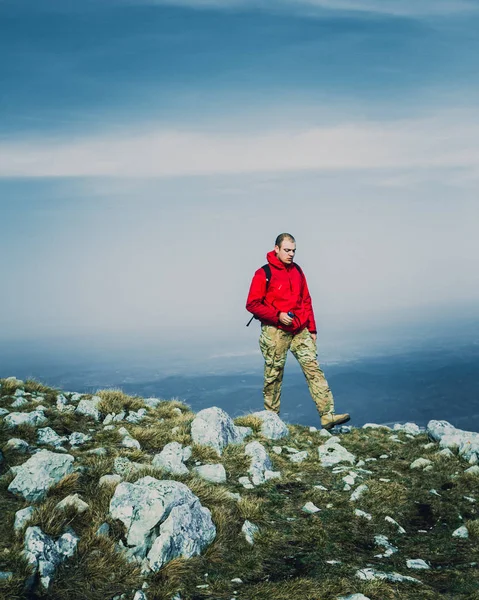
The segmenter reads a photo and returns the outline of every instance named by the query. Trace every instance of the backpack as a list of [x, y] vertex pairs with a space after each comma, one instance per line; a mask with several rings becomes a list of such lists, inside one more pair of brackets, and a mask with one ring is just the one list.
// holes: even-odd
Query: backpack
[[[272, 274], [270, 265], [268, 263], [260, 267], [264, 270], [266, 278], [266, 284], [265, 293], [262, 300], [263, 304], [268, 290]], [[304, 274], [300, 266], [293, 262], [294, 267], [297, 269], [303, 279], [304, 279]], [[258, 318], [253, 315], [246, 325], [248, 327], [252, 321], [252, 320]]]

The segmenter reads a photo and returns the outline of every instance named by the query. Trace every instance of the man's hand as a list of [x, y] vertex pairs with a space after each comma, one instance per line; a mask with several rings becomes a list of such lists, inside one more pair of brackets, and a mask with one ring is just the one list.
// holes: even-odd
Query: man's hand
[[287, 313], [283, 312], [282, 311], [279, 315], [279, 321], [282, 325], [289, 326], [293, 323], [293, 319], [290, 317], [289, 317]]
[[311, 336], [314, 342], [316, 343], [317, 339], [317, 334], [315, 333], [311, 333]]

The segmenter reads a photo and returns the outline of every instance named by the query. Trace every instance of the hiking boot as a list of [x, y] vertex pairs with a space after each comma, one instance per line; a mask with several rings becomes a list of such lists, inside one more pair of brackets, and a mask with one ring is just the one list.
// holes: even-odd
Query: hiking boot
[[338, 425], [345, 423], [350, 420], [350, 416], [348, 413], [342, 414], [326, 413], [321, 416], [321, 424], [324, 429], [329, 430]]

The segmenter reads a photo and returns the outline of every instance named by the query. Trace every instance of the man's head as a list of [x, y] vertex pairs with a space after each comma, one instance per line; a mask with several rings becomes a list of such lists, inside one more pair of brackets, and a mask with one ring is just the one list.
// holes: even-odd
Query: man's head
[[274, 249], [277, 257], [283, 264], [287, 265], [292, 264], [296, 250], [296, 245], [294, 237], [288, 233], [282, 233], [276, 238], [275, 245]]

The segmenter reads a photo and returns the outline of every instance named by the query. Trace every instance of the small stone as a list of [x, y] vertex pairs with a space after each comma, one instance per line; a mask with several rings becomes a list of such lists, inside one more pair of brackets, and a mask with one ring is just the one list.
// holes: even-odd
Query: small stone
[[354, 512], [355, 515], [359, 517], [364, 518], [368, 520], [370, 520], [372, 519], [372, 515], [366, 512], [359, 509], [355, 509]]
[[475, 465], [474, 465], [464, 471], [464, 472], [469, 474], [470, 475], [479, 475], [479, 466]]
[[254, 544], [254, 537], [258, 532], [259, 534], [259, 527], [248, 520], [245, 520], [241, 530], [247, 542], [252, 545]]
[[254, 485], [251, 482], [249, 478], [250, 477], [243, 476], [238, 479], [238, 482], [246, 489], [254, 489]]
[[122, 479], [120, 475], [116, 474], [106, 474], [99, 479], [99, 486], [108, 485], [116, 485], [122, 481]]
[[79, 403], [75, 411], [78, 415], [89, 417], [96, 421], [100, 421], [101, 415], [100, 411], [98, 410], [98, 406], [101, 401], [101, 398], [97, 396], [93, 396], [90, 400], [82, 399]]
[[350, 499], [351, 501], [355, 501], [359, 500], [364, 493], [368, 491], [369, 487], [365, 484], [360, 484], [356, 489], [351, 495]]
[[77, 512], [77, 513], [81, 514], [85, 512], [89, 509], [89, 505], [80, 498], [78, 494], [74, 494], [66, 497], [57, 504], [55, 508], [59, 510], [64, 510], [68, 508], [74, 508]]
[[141, 450], [141, 446], [138, 440], [137, 440], [133, 438], [129, 435], [125, 435], [122, 440], [121, 443], [122, 446], [128, 448], [136, 449]]
[[390, 430], [392, 429], [388, 426], [374, 423], [367, 423], [362, 426], [363, 429], [369, 429], [367, 428], [374, 429], [383, 429]]
[[432, 465], [432, 461], [428, 459], [422, 457], [417, 459], [411, 463], [410, 468], [411, 469], [418, 469], [422, 468], [423, 469], [428, 466]]
[[314, 485], [313, 488], [316, 489], [323, 491], [328, 491], [328, 490], [325, 486], [318, 484], [319, 485]]
[[8, 581], [8, 580], [13, 578], [13, 572], [5, 571], [0, 571], [0, 582], [3, 581]]
[[110, 527], [108, 523], [105, 522], [101, 524], [97, 530], [96, 533], [97, 536], [103, 536], [108, 537], [110, 531]]
[[465, 539], [469, 538], [469, 534], [468, 530], [466, 526], [461, 526], [452, 533], [452, 537], [455, 537]]
[[314, 426], [310, 426], [309, 428], [309, 432], [314, 432], [318, 431], [316, 427]]
[[389, 455], [387, 454], [383, 454], [379, 456], [379, 459], [388, 459], [389, 457]]
[[92, 439], [92, 437], [86, 434], [79, 432], [72, 432], [69, 436], [68, 441], [69, 439], [69, 444], [72, 446], [79, 446], [84, 444]]
[[24, 527], [26, 523], [30, 521], [34, 512], [34, 506], [30, 506], [23, 509], [19, 510], [15, 513], [14, 530], [18, 532]]
[[308, 451], [301, 451], [303, 452], [298, 452], [290, 456], [289, 458], [291, 463], [300, 463], [307, 459], [308, 455]]
[[282, 452], [282, 447], [278, 446], [273, 446], [272, 449], [275, 454], [280, 455]]
[[430, 567], [424, 560], [420, 559], [408, 559], [406, 562], [407, 567], [411, 569], [421, 570], [425, 570], [430, 569]]
[[10, 438], [6, 444], [4, 448], [7, 451], [14, 451], [20, 454], [24, 454], [28, 453], [30, 448], [28, 443], [24, 440], [19, 438]]
[[243, 580], [239, 578], [233, 578], [232, 580], [231, 578], [231, 583], [238, 584], [242, 584], [243, 582]]
[[193, 471], [201, 478], [212, 483], [226, 483], [226, 472], [224, 466], [221, 464], [208, 464], [193, 468]]
[[302, 511], [307, 513], [309, 514], [313, 514], [319, 512], [320, 512], [321, 509], [316, 506], [311, 502], [307, 502], [302, 508]]
[[397, 552], [398, 552], [398, 548], [391, 544], [386, 536], [382, 535], [374, 535], [375, 543], [385, 549], [384, 553], [376, 555], [375, 554], [375, 558], [386, 558]]
[[354, 594], [340, 597], [338, 600], [370, 600], [370, 599], [361, 593], [356, 593]]

